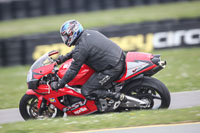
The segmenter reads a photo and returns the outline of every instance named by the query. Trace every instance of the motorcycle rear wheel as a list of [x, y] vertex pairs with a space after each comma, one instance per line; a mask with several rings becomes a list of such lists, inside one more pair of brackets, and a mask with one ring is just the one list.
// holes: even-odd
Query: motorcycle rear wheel
[[34, 95], [28, 95], [26, 94], [21, 98], [19, 106], [19, 110], [21, 115], [24, 119], [24, 120], [35, 119], [47, 118], [62, 117], [64, 114], [65, 113], [60, 110], [56, 108], [52, 108], [52, 109], [48, 107], [42, 112], [44, 112], [43, 115], [44, 117], [39, 116], [38, 113], [37, 102], [38, 104], [38, 98]]
[[[137, 98], [146, 102], [149, 103], [146, 107], [140, 107], [140, 109], [155, 109], [168, 108], [170, 105], [171, 98], [168, 89], [162, 82], [157, 79], [150, 77], [145, 77], [139, 81], [136, 81], [129, 84], [123, 89], [123, 93], [127, 95], [132, 97]], [[128, 108], [128, 110], [136, 109], [138, 108]], [[126, 108], [122, 107], [124, 108], [120, 108], [120, 110], [125, 110]]]

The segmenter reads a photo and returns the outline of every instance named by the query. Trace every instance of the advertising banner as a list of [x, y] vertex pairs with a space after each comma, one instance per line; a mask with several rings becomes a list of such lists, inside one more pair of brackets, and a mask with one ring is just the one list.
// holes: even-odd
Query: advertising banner
[[[190, 48], [188, 47], [200, 46], [200, 18], [196, 18], [192, 19], [172, 20], [166, 20], [154, 22], [147, 22], [136, 24], [129, 24], [117, 26], [111, 26], [102, 28], [94, 29], [102, 33], [113, 41], [118, 45], [125, 51], [133, 51], [150, 52], [154, 49], [178, 48], [185, 47]], [[29, 64], [40, 57], [42, 55], [52, 50], [59, 50], [61, 54], [65, 54], [71, 51], [73, 48], [69, 48], [64, 44], [63, 44], [58, 31], [53, 33], [34, 35], [30, 36], [26, 36], [15, 38], [4, 39], [0, 40], [0, 66], [14, 65], [23, 64]]]
[[[129, 24], [121, 26], [113, 26], [96, 29], [93, 29], [99, 31], [108, 37], [117, 44], [125, 51], [133, 51], [150, 52], [154, 49], [159, 49], [174, 48], [183, 47], [200, 46], [200, 19], [198, 18], [196, 19], [173, 20], [168, 20], [156, 22], [149, 22], [138, 24]], [[60, 43], [53, 44], [47, 45], [37, 46], [33, 53], [33, 59], [36, 59], [41, 56], [44, 52], [48, 52], [49, 49], [55, 49], [60, 50], [62, 54], [69, 52], [73, 48], [67, 48], [62, 42]], [[58, 40], [62, 40], [59, 37]]]

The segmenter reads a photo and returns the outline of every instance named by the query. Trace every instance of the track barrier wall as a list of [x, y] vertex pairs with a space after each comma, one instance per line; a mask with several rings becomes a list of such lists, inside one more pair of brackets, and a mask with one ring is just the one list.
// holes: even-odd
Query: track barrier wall
[[[154, 22], [146, 22], [138, 24], [129, 24], [118, 26], [113, 26], [95, 29], [99, 31], [108, 37], [115, 42], [125, 51], [135, 51], [150, 52], [154, 49], [178, 48], [181, 47], [189, 47], [200, 46], [200, 18], [196, 18], [192, 19], [170, 20], [166, 20]], [[51, 33], [26, 36], [15, 37], [6, 39], [0, 39], [0, 66], [22, 65], [27, 64], [31, 64], [34, 60], [38, 58], [42, 55], [52, 50], [60, 50], [61, 54], [65, 54], [69, 52], [73, 48], [69, 48], [63, 44], [59, 34], [59, 32], [51, 32]]]

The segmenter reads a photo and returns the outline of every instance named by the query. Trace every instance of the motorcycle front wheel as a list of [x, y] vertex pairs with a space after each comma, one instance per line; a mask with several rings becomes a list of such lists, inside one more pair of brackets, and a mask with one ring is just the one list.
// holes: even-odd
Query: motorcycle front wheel
[[21, 116], [25, 119], [23, 120], [34, 119], [51, 118], [58, 117], [62, 117], [64, 114], [64, 112], [63, 112], [52, 105], [51, 104], [47, 106], [45, 110], [43, 111], [42, 115], [39, 116], [39, 111], [37, 107], [38, 102], [38, 98], [34, 95], [29, 95], [25, 94], [21, 99], [19, 105], [19, 109]]

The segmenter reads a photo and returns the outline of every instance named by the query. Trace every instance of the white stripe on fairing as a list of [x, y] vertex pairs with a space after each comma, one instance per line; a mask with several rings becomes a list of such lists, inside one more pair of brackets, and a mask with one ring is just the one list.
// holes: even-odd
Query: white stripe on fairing
[[127, 62], [127, 71], [126, 78], [132, 75], [142, 69], [149, 65], [150, 64], [143, 62], [139, 61], [137, 62]]

